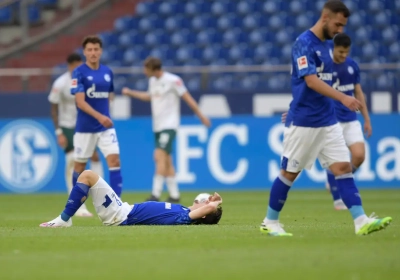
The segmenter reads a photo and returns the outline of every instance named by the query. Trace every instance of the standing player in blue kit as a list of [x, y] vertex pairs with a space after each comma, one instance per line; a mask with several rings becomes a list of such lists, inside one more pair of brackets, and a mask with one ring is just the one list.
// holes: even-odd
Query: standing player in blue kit
[[96, 36], [87, 36], [83, 42], [83, 48], [86, 59], [85, 63], [75, 69], [72, 74], [71, 94], [75, 95], [76, 104], [78, 108], [77, 120], [73, 142], [74, 144], [74, 159], [73, 186], [75, 186], [79, 174], [84, 171], [88, 160], [92, 155], [97, 145], [105, 158], [109, 167], [110, 181], [110, 185], [117, 195], [120, 196], [122, 191], [122, 178], [120, 168], [119, 146], [116, 132], [113, 126], [109, 111], [110, 103], [114, 91], [113, 80], [113, 72], [107, 66], [100, 64], [100, 59], [102, 52], [102, 40]]
[[354, 181], [348, 148], [343, 137], [342, 130], [336, 119], [334, 99], [340, 102], [351, 111], [359, 110], [362, 106], [358, 100], [332, 88], [333, 74], [333, 62], [330, 56], [328, 41], [337, 34], [342, 32], [350, 13], [345, 4], [338, 0], [332, 0], [325, 3], [321, 16], [317, 23], [310, 29], [301, 34], [294, 43], [292, 51], [292, 93], [293, 97], [285, 124], [281, 170], [280, 174], [273, 183], [270, 194], [269, 205], [266, 216], [261, 225], [260, 230], [264, 233], [274, 236], [293, 236], [286, 232], [279, 222], [279, 215], [286, 201], [289, 190], [299, 173], [304, 169], [310, 169], [317, 157], [324, 168], [329, 168], [335, 176], [336, 183], [342, 198], [353, 218], [356, 235], [365, 235], [382, 229], [389, 225], [393, 218], [389, 217], [381, 219], [366, 216], [362, 204], [361, 199]]

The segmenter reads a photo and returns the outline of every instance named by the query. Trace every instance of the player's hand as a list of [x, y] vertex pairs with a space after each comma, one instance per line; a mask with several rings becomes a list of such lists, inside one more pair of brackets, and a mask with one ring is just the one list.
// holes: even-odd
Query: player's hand
[[68, 141], [65, 135], [63, 134], [61, 134], [57, 136], [57, 141], [59, 146], [64, 149], [65, 148], [67, 147], [68, 143]]
[[365, 123], [364, 121], [364, 130], [365, 134], [367, 137], [368, 139], [372, 134], [372, 127], [370, 121], [366, 121]]
[[211, 125], [211, 121], [205, 116], [201, 116], [200, 121], [201, 119], [201, 121], [206, 127], [210, 127]]
[[286, 119], [288, 114], [288, 112], [286, 112], [282, 114], [281, 117], [281, 123], [286, 123]]
[[129, 88], [125, 87], [123, 88], [122, 89], [122, 94], [125, 95], [129, 95], [129, 94], [131, 90]]
[[352, 111], [357, 111], [361, 109], [362, 107], [362, 105], [360, 101], [359, 101], [355, 98], [351, 96], [346, 95], [342, 100], [341, 103]]
[[222, 203], [222, 198], [219, 194], [215, 192], [213, 196], [212, 197], [212, 201], [221, 201]]
[[108, 117], [104, 115], [101, 115], [98, 120], [104, 127], [109, 128], [113, 126], [113, 124], [112, 120]]

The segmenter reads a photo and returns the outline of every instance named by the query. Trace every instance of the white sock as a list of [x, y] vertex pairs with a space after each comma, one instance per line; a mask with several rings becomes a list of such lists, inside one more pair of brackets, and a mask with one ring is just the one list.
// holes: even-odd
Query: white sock
[[104, 175], [102, 163], [99, 159], [99, 161], [92, 161], [90, 162], [91, 166], [91, 170], [97, 174], [102, 178], [104, 178]]
[[175, 177], [175, 176], [171, 177], [166, 177], [166, 183], [169, 193], [170, 197], [173, 199], [179, 199], [180, 195], [177, 183]]
[[354, 223], [356, 230], [356, 232], [365, 224], [368, 219], [368, 218], [365, 214], [360, 216], [355, 219], [354, 218]]
[[74, 164], [73, 151], [69, 152], [70, 153], [65, 154], [65, 177], [67, 189], [69, 195], [71, 192], [73, 187], [72, 184], [72, 177], [74, 166]]
[[163, 190], [164, 180], [164, 176], [157, 174], [153, 177], [153, 184], [152, 191], [152, 195], [158, 198], [160, 198], [161, 194]]

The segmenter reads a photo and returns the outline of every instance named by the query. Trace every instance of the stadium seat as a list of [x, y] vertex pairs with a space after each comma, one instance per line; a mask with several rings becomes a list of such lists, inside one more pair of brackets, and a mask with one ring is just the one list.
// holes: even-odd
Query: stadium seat
[[14, 22], [14, 11], [12, 7], [4, 7], [0, 9], [0, 24], [10, 24]]

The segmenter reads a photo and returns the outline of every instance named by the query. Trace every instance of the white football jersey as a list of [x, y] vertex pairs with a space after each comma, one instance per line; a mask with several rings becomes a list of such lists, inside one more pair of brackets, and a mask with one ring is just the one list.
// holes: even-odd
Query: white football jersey
[[59, 126], [69, 128], [75, 128], [77, 115], [77, 109], [75, 103], [75, 97], [71, 94], [70, 90], [71, 80], [71, 75], [68, 71], [55, 80], [52, 86], [51, 92], [48, 97], [49, 102], [55, 104], [59, 104]]
[[121, 200], [108, 184], [100, 177], [97, 183], [89, 189], [89, 196], [91, 196], [95, 210], [98, 216], [104, 225], [109, 226], [116, 226], [120, 224], [127, 219], [128, 214], [132, 211], [132, 206], [125, 202], [122, 202]]
[[163, 74], [160, 78], [152, 77], [149, 80], [148, 92], [151, 96], [151, 102], [153, 126], [153, 131], [158, 132], [167, 129], [178, 129], [180, 122], [180, 97], [188, 91], [181, 78], [174, 74], [167, 72], [163, 72]]

